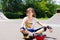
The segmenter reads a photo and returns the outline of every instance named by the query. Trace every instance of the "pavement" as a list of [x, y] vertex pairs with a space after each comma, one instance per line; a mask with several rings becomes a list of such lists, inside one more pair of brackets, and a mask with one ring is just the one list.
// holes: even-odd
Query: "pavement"
[[[1, 11], [0, 14], [0, 40], [24, 40], [22, 39], [23, 37], [23, 36], [21, 32], [20, 31], [20, 27], [22, 20], [18, 19], [8, 19]], [[48, 20], [40, 20], [40, 22], [44, 23], [51, 26], [54, 30], [51, 34], [47, 29], [47, 31], [43, 33], [48, 35], [46, 36], [57, 38], [57, 40], [60, 40], [60, 13], [56, 13], [55, 15]], [[35, 24], [35, 27], [36, 29], [40, 27], [41, 27], [41, 26], [37, 24], [36, 26]], [[50, 40], [52, 40], [51, 38]], [[48, 40], [49, 40], [49, 39], [48, 38]]]
[[[23, 37], [23, 36], [21, 32], [19, 31], [22, 20], [18, 19], [19, 20], [10, 19], [12, 20], [0, 20], [0, 40], [24, 40], [22, 39]], [[47, 31], [43, 33], [48, 35], [46, 36], [57, 38], [57, 40], [60, 40], [60, 31], [59, 33], [60, 29], [60, 25], [58, 24], [50, 24], [46, 23], [51, 26], [52, 26], [54, 30], [53, 33], [50, 33], [47, 29]], [[47, 21], [45, 20], [39, 20], [44, 23]], [[41, 27], [37, 24], [35, 28]], [[52, 40], [52, 39], [51, 38], [51, 40]]]

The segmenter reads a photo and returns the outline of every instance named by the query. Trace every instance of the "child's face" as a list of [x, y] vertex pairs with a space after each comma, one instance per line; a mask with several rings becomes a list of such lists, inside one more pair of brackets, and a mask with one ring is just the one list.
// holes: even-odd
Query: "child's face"
[[28, 17], [32, 17], [33, 16], [33, 12], [30, 10], [27, 14]]

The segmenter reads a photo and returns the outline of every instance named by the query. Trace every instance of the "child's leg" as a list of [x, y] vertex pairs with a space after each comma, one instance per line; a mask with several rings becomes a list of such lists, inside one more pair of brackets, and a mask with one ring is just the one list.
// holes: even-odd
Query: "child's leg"
[[27, 34], [29, 34], [33, 33], [26, 30], [25, 30], [23, 31], [22, 32], [22, 33]]
[[45, 31], [44, 30], [43, 28], [35, 32], [36, 33], [40, 34]]
[[28, 35], [33, 37], [36, 36], [40, 36], [38, 35], [42, 34], [42, 32], [46, 31], [46, 27], [41, 27], [43, 28], [40, 28], [36, 30], [31, 34]]
[[41, 28], [34, 33], [40, 34], [48, 29], [45, 27], [43, 27]]
[[31, 32], [27, 30], [26, 31], [24, 27], [22, 27], [21, 29], [20, 27], [20, 32], [24, 33], [25, 34], [30, 34]]

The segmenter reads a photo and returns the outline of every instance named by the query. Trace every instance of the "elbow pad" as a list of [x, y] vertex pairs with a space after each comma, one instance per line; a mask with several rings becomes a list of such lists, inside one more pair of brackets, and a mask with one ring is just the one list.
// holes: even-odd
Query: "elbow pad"
[[52, 29], [52, 27], [48, 26], [47, 27], [48, 29]]
[[19, 28], [25, 30], [25, 28], [23, 27]]

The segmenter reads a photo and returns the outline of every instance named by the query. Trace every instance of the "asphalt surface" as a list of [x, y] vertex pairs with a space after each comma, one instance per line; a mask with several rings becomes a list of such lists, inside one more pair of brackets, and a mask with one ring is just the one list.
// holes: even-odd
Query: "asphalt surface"
[[[13, 20], [0, 20], [0, 40], [24, 40], [22, 39], [23, 37], [23, 36], [21, 32], [19, 31], [22, 20], [17, 20], [11, 19]], [[50, 33], [47, 29], [47, 31], [43, 33], [48, 35], [46, 36], [57, 38], [57, 40], [60, 40], [60, 25], [58, 24], [47, 24], [51, 26], [52, 26], [54, 30], [53, 33]], [[48, 21], [45, 20], [39, 20], [44, 23]], [[36, 26], [35, 28], [39, 28], [41, 26], [37, 25]], [[52, 40], [51, 38], [50, 40]]]

